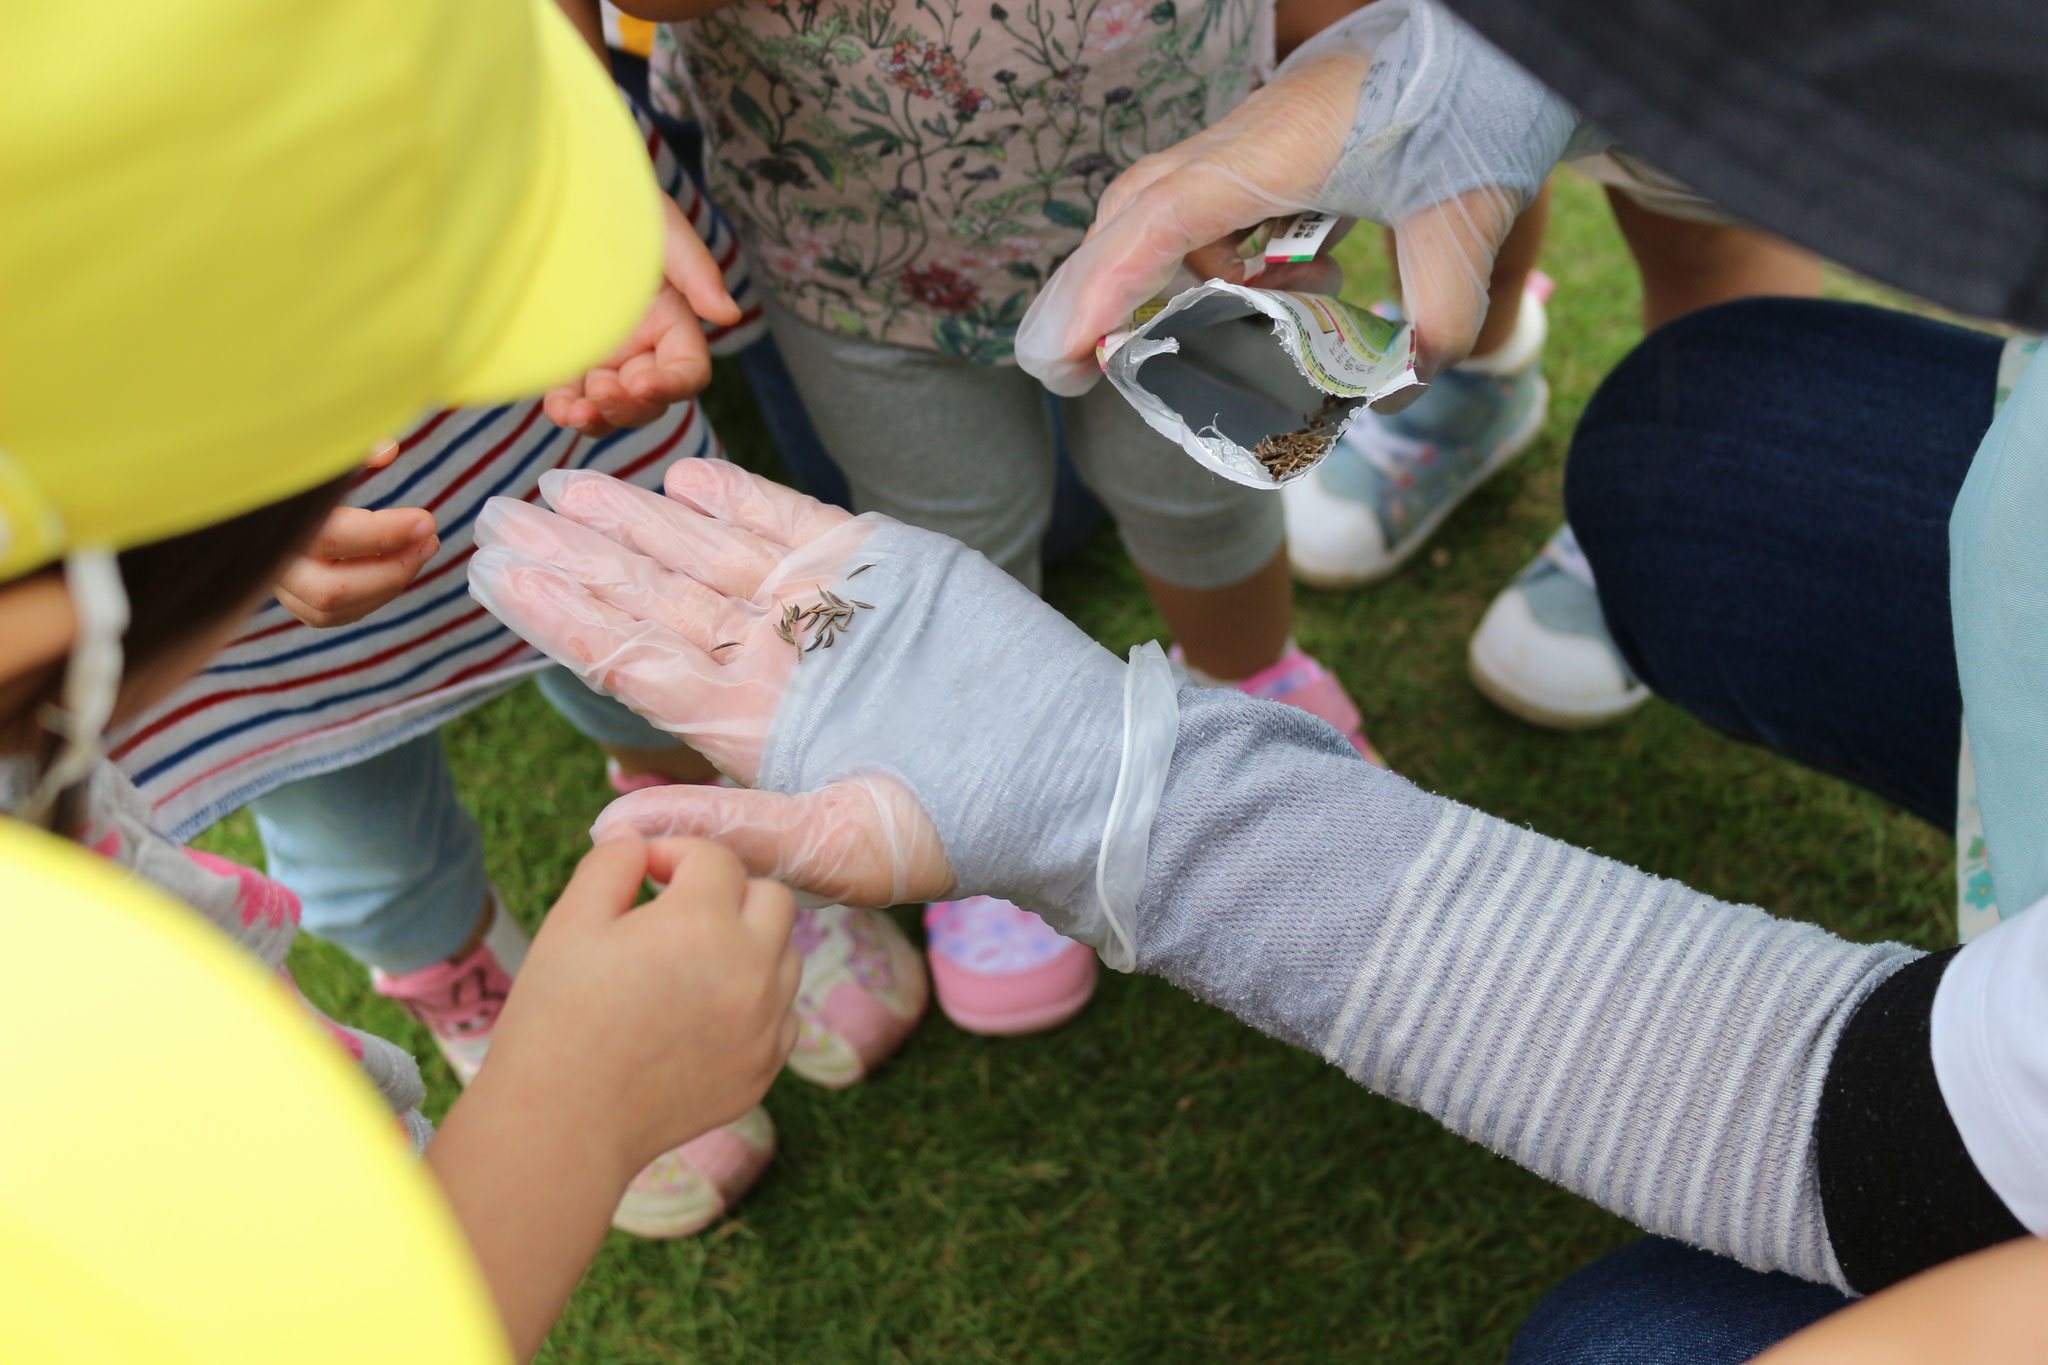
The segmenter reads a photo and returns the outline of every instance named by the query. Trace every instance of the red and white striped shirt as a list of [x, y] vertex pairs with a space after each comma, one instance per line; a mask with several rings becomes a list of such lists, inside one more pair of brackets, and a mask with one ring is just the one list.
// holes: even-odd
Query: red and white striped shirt
[[[344, 767], [403, 742], [502, 692], [547, 662], [469, 598], [465, 579], [476, 514], [489, 496], [536, 498], [539, 475], [553, 468], [595, 469], [657, 489], [666, 466], [680, 458], [724, 458], [711, 426], [696, 403], [682, 403], [645, 428], [588, 441], [547, 421], [536, 398], [499, 406], [446, 410], [427, 417], [402, 436], [400, 456], [384, 469], [364, 472], [346, 501], [362, 508], [423, 507], [433, 511], [441, 544], [436, 556], [397, 599], [353, 625], [313, 631], [272, 601], [262, 608], [204, 671], [152, 711], [110, 737], [110, 757], [130, 775], [149, 801], [159, 827], [181, 841], [263, 793], [296, 778]], [[743, 320], [710, 333], [714, 351], [730, 353], [762, 335], [761, 308], [735, 236], [643, 117], [641, 122], [661, 187], [679, 202], [721, 265]]]

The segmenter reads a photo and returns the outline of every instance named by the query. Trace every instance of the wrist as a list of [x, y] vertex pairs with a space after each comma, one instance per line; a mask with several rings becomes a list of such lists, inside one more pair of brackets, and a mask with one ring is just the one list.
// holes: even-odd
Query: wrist
[[424, 1155], [490, 1286], [516, 1359], [531, 1360], [601, 1243], [626, 1182], [616, 1156], [595, 1135], [578, 1106], [545, 1092], [526, 1092], [517, 1068], [498, 1067], [495, 1052], [491, 1063], [456, 1101]]
[[613, 1203], [645, 1162], [636, 1159], [637, 1146], [613, 1119], [619, 1108], [598, 1101], [573, 1073], [558, 1077], [550, 1069], [530, 1065], [521, 1053], [495, 1047], [488, 1061], [450, 1111], [450, 1122], [461, 1112], [467, 1121], [498, 1136], [499, 1141], [515, 1140], [526, 1152], [535, 1176], [590, 1188]]
[[1590, 154], [1601, 145], [1574, 109], [1449, 10], [1431, 0], [1378, 0], [1298, 49], [1286, 65], [1291, 68], [1332, 47], [1370, 52], [1371, 71], [1361, 85], [1353, 122], [1342, 153], [1313, 201], [1318, 208], [1398, 228], [1415, 214], [1481, 189], [1503, 197], [1508, 221], [1532, 200], [1561, 156]]
[[[764, 750], [757, 786], [787, 793], [813, 791], [863, 771], [884, 773], [907, 788], [930, 819], [961, 891], [1003, 896], [1071, 923], [1092, 911], [1101, 841], [1121, 764], [1125, 665], [999, 569], [956, 542], [895, 523], [882, 523], [859, 547], [862, 577], [840, 588], [878, 604], [828, 652], [818, 649], [797, 668], [780, 700]], [[1003, 688], [1000, 714], [989, 715], [990, 682]]]
[[1099, 846], [1094, 883], [1095, 912], [1104, 921], [1105, 939], [1098, 947], [1103, 963], [1116, 971], [1131, 972], [1137, 964], [1137, 906], [1145, 881], [1152, 822], [1162, 799], [1177, 738], [1179, 715], [1177, 692], [1180, 678], [1155, 640], [1133, 649], [1124, 675], [1121, 713], [1122, 731], [1118, 771]]

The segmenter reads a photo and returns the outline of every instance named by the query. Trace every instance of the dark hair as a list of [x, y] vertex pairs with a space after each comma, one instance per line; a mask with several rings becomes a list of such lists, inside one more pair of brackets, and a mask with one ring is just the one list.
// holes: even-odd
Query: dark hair
[[244, 606], [308, 542], [352, 481], [352, 474], [204, 528], [119, 552], [118, 564], [130, 603], [130, 624], [123, 638], [124, 670], [143, 670], [180, 643]]
[[[244, 607], [312, 537], [354, 477], [346, 475], [317, 487], [207, 527], [119, 552], [117, 562], [130, 605], [130, 624], [123, 637], [123, 673], [146, 670], [183, 643]], [[51, 666], [18, 715], [35, 716], [60, 696], [64, 669], [62, 663]], [[52, 814], [51, 829], [68, 830], [77, 825], [79, 788], [64, 792]], [[53, 565], [40, 572], [55, 576], [62, 568]]]

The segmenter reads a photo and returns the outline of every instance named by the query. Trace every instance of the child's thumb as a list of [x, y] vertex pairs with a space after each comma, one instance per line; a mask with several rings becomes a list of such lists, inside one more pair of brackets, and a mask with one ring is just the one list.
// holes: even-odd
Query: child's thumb
[[719, 325], [734, 325], [741, 320], [741, 310], [728, 291], [722, 270], [706, 244], [673, 201], [664, 198], [666, 225], [664, 244], [664, 277], [689, 304], [699, 317]]
[[547, 919], [545, 926], [567, 928], [603, 925], [632, 909], [648, 871], [648, 850], [645, 840], [628, 827], [603, 834], [593, 849], [582, 858]]

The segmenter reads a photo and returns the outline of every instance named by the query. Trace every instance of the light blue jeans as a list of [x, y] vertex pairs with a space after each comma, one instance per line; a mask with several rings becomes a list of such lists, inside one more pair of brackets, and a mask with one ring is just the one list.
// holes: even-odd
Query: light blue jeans
[[[301, 897], [304, 929], [341, 946], [366, 964], [397, 974], [446, 960], [473, 931], [488, 888], [479, 825], [457, 798], [438, 731], [432, 731], [350, 767], [289, 783], [251, 804], [271, 874]], [[535, 679], [544, 696], [582, 735], [614, 747], [653, 748], [678, 744], [614, 700], [589, 691], [561, 668], [548, 668]]]

